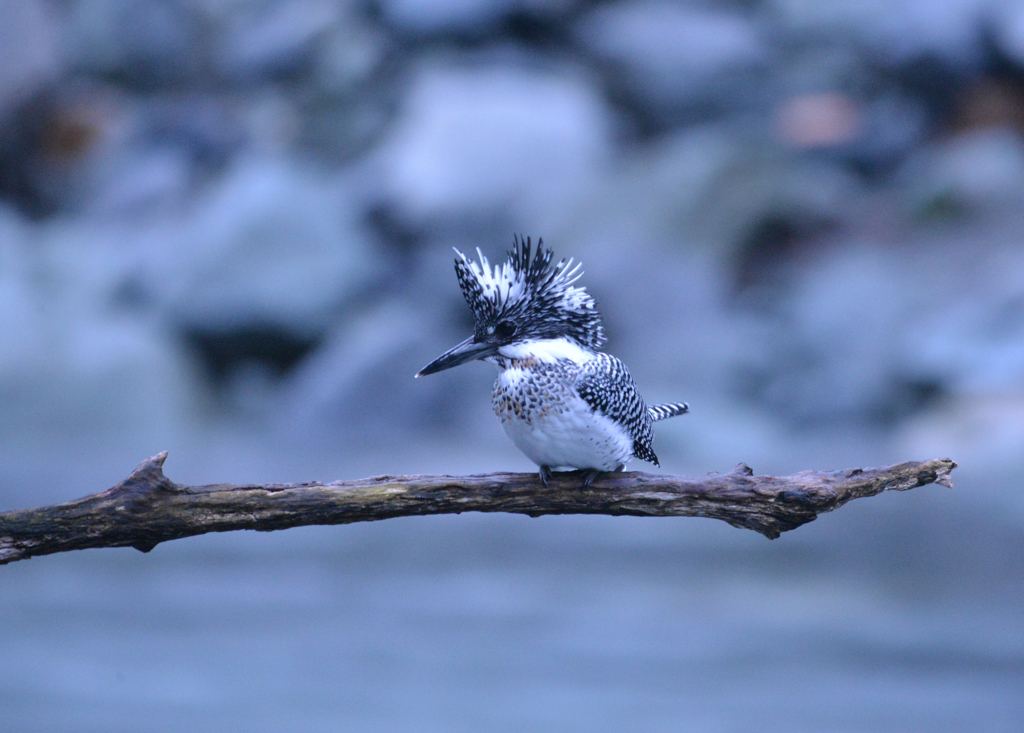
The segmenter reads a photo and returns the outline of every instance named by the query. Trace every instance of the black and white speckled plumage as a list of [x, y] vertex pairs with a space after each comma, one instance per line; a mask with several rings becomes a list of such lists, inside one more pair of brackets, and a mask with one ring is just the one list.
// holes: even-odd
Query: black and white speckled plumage
[[606, 415], [622, 427], [633, 440], [632, 455], [656, 465], [660, 465], [652, 448], [653, 434], [652, 425], [653, 421], [645, 403], [625, 365], [617, 358], [605, 353], [597, 353], [594, 358], [584, 364], [576, 384], [576, 389], [585, 402], [594, 409]]
[[432, 362], [420, 374], [429, 374], [475, 358], [494, 362], [500, 371], [492, 393], [492, 406], [509, 438], [541, 468], [542, 477], [552, 468], [576, 468], [602, 471], [617, 470], [634, 457], [659, 465], [652, 447], [654, 421], [685, 413], [689, 409], [684, 402], [647, 407], [625, 365], [615, 357], [597, 350], [605, 341], [599, 313], [586, 289], [573, 285], [581, 274], [571, 260], [551, 265], [552, 255], [540, 241], [534, 255], [529, 239], [516, 238], [507, 262], [493, 268], [481, 253], [479, 262], [471, 261], [457, 251], [456, 270], [462, 292], [476, 317], [475, 335]]

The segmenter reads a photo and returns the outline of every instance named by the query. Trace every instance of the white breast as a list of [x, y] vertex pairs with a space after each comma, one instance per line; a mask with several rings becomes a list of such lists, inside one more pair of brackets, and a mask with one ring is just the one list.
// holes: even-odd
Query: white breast
[[505, 432], [517, 447], [538, 466], [548, 466], [552, 468], [593, 468], [609, 472], [632, 459], [632, 439], [606, 417], [592, 413], [574, 412], [565, 412], [543, 416], [535, 420], [511, 419], [501, 421]]
[[[518, 367], [514, 365], [500, 372], [494, 388], [494, 408], [506, 433], [516, 446], [537, 465], [555, 468], [592, 468], [609, 471], [629, 461], [633, 454], [633, 440], [621, 427], [605, 416], [594, 413], [571, 385], [579, 361], [567, 359], [554, 368]], [[580, 357], [581, 361], [594, 356], [577, 347], [579, 354], [557, 347], [542, 353], [548, 354], [558, 351]], [[529, 364], [529, 358], [542, 360], [536, 348], [523, 363]]]
[[532, 340], [501, 347], [499, 351], [501, 355], [511, 359], [524, 360], [532, 358], [545, 363], [552, 363], [562, 360], [568, 360], [579, 366], [596, 357], [594, 353], [565, 338], [554, 339]]

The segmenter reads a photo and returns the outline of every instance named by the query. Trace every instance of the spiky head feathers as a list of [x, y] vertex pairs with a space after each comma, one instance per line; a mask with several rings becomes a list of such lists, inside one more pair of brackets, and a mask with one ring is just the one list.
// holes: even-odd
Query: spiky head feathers
[[580, 264], [574, 264], [571, 258], [552, 266], [552, 252], [543, 246], [543, 239], [539, 241], [534, 255], [530, 238], [516, 237], [506, 263], [492, 266], [478, 248], [479, 262], [471, 260], [456, 249], [455, 267], [461, 289], [476, 318], [476, 338], [481, 341], [490, 340], [514, 341], [568, 337], [583, 346], [596, 350], [605, 342], [601, 319], [593, 299], [584, 288], [573, 285], [582, 274]]

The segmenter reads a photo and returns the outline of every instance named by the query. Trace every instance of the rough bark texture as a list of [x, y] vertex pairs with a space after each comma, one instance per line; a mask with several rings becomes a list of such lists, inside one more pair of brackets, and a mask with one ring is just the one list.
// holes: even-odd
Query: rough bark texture
[[0, 514], [0, 565], [40, 555], [90, 548], [130, 546], [147, 553], [161, 542], [212, 532], [246, 529], [269, 531], [298, 526], [339, 524], [414, 515], [458, 513], [469, 511], [518, 513], [533, 516], [549, 514], [594, 514], [651, 516], [696, 516], [720, 519], [736, 527], [752, 529], [772, 539], [850, 501], [890, 490], [905, 490], [931, 483], [952, 487], [949, 476], [956, 464], [948, 459], [903, 463], [880, 468], [820, 472], [808, 471], [784, 477], [757, 476], [743, 463], [730, 472], [692, 479], [635, 472], [602, 474], [585, 490], [579, 472], [557, 473], [545, 488], [534, 474], [502, 473], [472, 476], [381, 476], [353, 481], [255, 486], [221, 484], [189, 486], [175, 484], [162, 474], [166, 451], [143, 462], [125, 481], [106, 491], [63, 504]]

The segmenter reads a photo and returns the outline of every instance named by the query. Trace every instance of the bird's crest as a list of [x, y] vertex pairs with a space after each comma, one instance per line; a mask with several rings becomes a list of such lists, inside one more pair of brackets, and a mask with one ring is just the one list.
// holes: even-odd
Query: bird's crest
[[457, 249], [455, 265], [460, 287], [476, 318], [478, 331], [482, 331], [502, 321], [509, 320], [515, 322], [519, 338], [554, 338], [567, 335], [582, 345], [597, 350], [605, 341], [601, 319], [593, 299], [582, 286], [572, 285], [582, 276], [581, 265], [570, 258], [552, 266], [552, 252], [544, 247], [541, 238], [534, 254], [530, 238], [517, 236], [504, 264], [491, 266], [478, 247], [479, 262], [469, 259]]

